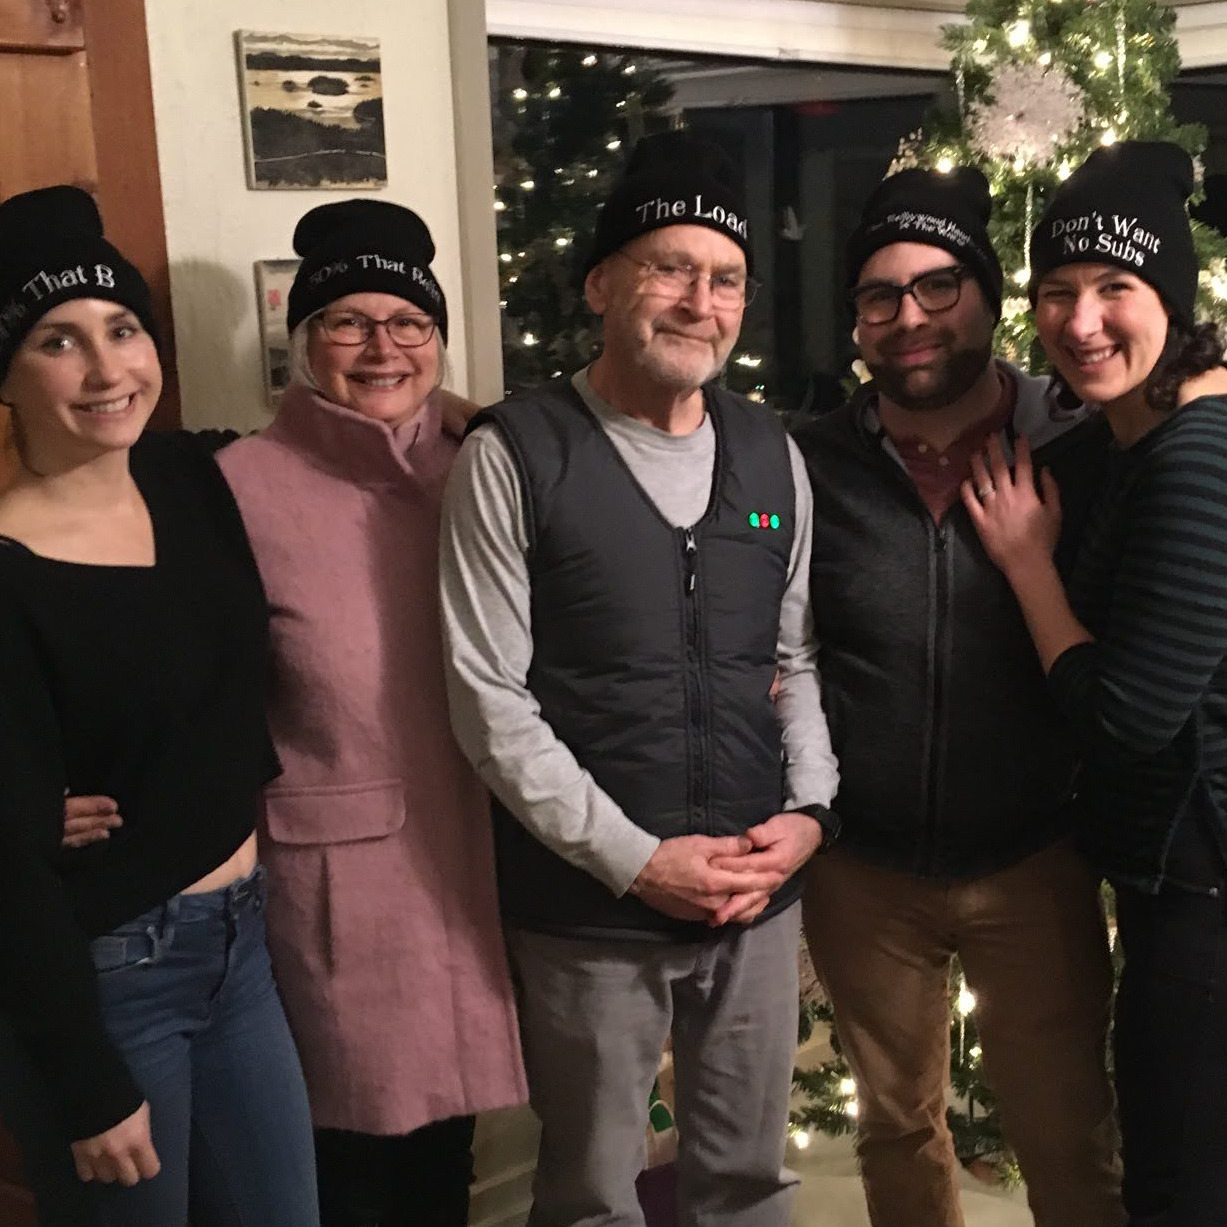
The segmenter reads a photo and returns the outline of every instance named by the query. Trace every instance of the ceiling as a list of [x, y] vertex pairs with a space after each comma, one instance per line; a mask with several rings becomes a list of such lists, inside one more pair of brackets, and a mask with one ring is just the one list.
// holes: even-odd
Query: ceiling
[[[943, 12], [962, 13], [964, 6], [963, 0], [836, 0], [836, 2], [854, 2], [857, 7], [886, 8], [897, 8], [913, 10], [927, 10]], [[1172, 7], [1181, 8], [1197, 5], [1217, 2], [1217, 0], [1161, 0]], [[815, 0], [815, 2], [829, 2], [829, 0]]]

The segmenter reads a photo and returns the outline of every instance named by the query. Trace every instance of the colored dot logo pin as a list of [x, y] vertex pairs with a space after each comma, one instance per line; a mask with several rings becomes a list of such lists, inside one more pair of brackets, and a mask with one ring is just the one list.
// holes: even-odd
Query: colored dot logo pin
[[749, 512], [748, 519], [749, 525], [754, 528], [778, 530], [781, 524], [780, 516], [774, 513], [758, 512]]

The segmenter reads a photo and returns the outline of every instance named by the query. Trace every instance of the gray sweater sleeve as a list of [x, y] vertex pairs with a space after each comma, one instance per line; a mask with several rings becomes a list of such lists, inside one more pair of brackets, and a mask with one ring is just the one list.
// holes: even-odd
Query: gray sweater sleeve
[[780, 686], [776, 701], [782, 729], [786, 766], [786, 810], [799, 805], [820, 804], [829, 807], [837, 791], [839, 776], [821, 700], [810, 588], [810, 561], [813, 533], [813, 495], [804, 460], [794, 440], [787, 439], [795, 492], [795, 529], [788, 582], [781, 609], [778, 648]]
[[440, 546], [441, 600], [449, 703], [453, 730], [461, 748], [489, 788], [531, 833], [568, 862], [600, 880], [618, 896], [627, 891], [660, 842], [633, 822], [582, 767], [544, 719], [526, 681], [532, 653], [530, 586], [519, 472], [503, 439], [493, 426], [483, 426], [466, 439], [453, 466], [443, 500]]

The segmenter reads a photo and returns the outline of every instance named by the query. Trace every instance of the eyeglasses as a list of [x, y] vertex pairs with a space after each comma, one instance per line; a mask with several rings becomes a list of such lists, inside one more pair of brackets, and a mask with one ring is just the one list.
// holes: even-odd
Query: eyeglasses
[[681, 299], [692, 293], [701, 280], [707, 279], [713, 304], [723, 308], [731, 308], [751, 304], [761, 283], [741, 272], [724, 272], [708, 273], [689, 264], [640, 260], [620, 250], [615, 253], [644, 269], [644, 279], [657, 294]]
[[343, 346], [355, 346], [368, 344], [379, 326], [384, 327], [390, 340], [400, 348], [415, 348], [426, 344], [434, 334], [437, 325], [435, 320], [427, 316], [400, 313], [381, 319], [376, 319], [356, 311], [325, 311], [316, 316], [325, 335], [330, 342]]
[[959, 302], [963, 281], [972, 274], [966, 266], [954, 265], [921, 274], [902, 286], [885, 282], [868, 284], [854, 290], [849, 296], [859, 322], [871, 325], [892, 323], [898, 316], [905, 295], [911, 295], [920, 308], [930, 314], [948, 310]]

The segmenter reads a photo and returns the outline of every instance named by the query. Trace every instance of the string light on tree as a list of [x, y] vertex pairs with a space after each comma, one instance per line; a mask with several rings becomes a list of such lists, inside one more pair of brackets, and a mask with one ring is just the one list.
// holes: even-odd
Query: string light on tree
[[964, 980], [960, 985], [956, 1003], [959, 1013], [965, 1018], [973, 1012], [976, 1006], [976, 998]]

